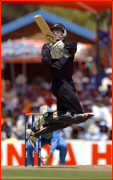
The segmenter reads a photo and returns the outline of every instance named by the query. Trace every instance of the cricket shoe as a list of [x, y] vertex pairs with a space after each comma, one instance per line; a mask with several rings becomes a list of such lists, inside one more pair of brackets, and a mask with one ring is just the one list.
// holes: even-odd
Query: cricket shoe
[[36, 142], [37, 138], [35, 136], [34, 138], [35, 131], [34, 133], [32, 129], [27, 129], [26, 131], [27, 137], [31, 145], [35, 150], [36, 146]]
[[90, 118], [95, 115], [92, 113], [86, 113], [82, 114], [74, 115], [74, 117], [76, 124], [84, 123], [85, 122]]
[[38, 118], [36, 120], [35, 127], [38, 131], [40, 128], [40, 127], [46, 123], [45, 120], [46, 116], [47, 118], [48, 112], [44, 109], [42, 109], [39, 114]]

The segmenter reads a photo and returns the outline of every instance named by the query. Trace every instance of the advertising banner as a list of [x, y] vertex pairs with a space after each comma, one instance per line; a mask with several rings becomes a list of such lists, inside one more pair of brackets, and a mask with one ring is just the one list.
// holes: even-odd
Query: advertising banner
[[[111, 165], [112, 163], [112, 141], [95, 141], [75, 140], [66, 140], [67, 146], [66, 165]], [[21, 140], [14, 142], [7, 142], [1, 141], [1, 165], [7, 166], [10, 165], [10, 166], [17, 165], [25, 165], [25, 141], [19, 141]], [[59, 151], [57, 150], [56, 149], [48, 165], [59, 165]], [[41, 148], [41, 155], [42, 157], [46, 157], [49, 153], [50, 149], [50, 147], [51, 146], [47, 145]], [[38, 166], [38, 156], [35, 151], [34, 165]]]

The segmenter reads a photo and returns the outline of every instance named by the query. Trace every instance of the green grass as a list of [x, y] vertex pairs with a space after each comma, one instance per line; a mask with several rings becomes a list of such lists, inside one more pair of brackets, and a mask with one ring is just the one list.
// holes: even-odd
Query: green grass
[[1, 178], [4, 179], [112, 179], [112, 172], [106, 172], [84, 171], [68, 170], [61, 170], [39, 169], [7, 169], [1, 169]]

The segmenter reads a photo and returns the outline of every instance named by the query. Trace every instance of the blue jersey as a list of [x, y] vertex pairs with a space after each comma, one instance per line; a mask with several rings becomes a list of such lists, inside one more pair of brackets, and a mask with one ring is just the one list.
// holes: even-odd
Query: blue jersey
[[[50, 144], [51, 146], [50, 151], [52, 154], [57, 147], [59, 143], [59, 139], [61, 138], [59, 130], [57, 131], [55, 131], [51, 133], [45, 134], [41, 136], [41, 147], [42, 147], [47, 144]], [[36, 142], [36, 148], [35, 150], [38, 154], [38, 138]]]
[[[57, 131], [53, 131], [52, 133], [45, 134], [41, 136], [41, 147], [43, 147], [43, 146], [48, 144], [51, 145], [50, 152], [50, 153], [54, 154], [53, 153], [55, 150], [56, 149], [60, 151], [59, 156], [60, 154], [60, 165], [65, 165], [65, 159], [67, 151], [67, 145], [65, 141], [60, 135], [60, 131], [58, 129]], [[31, 164], [32, 148], [30, 143], [28, 140], [28, 162], [29, 166]], [[35, 151], [38, 153], [38, 138], [36, 142], [36, 147]]]

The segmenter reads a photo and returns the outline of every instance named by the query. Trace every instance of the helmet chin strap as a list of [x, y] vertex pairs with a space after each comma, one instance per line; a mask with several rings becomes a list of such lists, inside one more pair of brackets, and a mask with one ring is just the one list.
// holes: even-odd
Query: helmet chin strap
[[56, 38], [55, 37], [56, 41], [62, 40], [60, 39], [64, 36], [59, 36], [61, 37]]
[[56, 41], [60, 41], [60, 38], [56, 38]]

